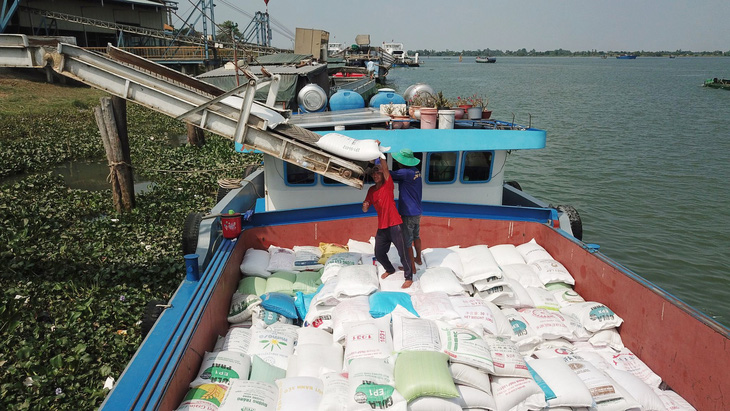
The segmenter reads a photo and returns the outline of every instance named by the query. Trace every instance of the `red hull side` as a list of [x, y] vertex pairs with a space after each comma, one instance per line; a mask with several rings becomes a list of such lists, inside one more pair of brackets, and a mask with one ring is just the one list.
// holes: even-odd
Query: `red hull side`
[[[671, 301], [672, 297], [637, 278], [623, 272], [603, 256], [587, 252], [580, 245], [545, 225], [536, 223], [438, 217], [422, 217], [421, 236], [424, 247], [469, 246], [479, 244], [493, 245], [506, 243], [521, 244], [534, 238], [572, 273], [576, 280], [575, 290], [586, 299], [604, 303], [625, 320], [619, 331], [624, 343], [635, 353], [674, 390], [700, 410], [730, 410], [730, 373], [725, 372], [730, 362], [730, 341], [719, 328], [715, 329], [703, 323]], [[376, 220], [373, 216], [349, 219], [253, 228], [244, 232], [226, 269], [227, 283], [216, 291], [214, 312], [206, 315], [181, 366], [187, 379], [179, 383], [174, 398], [181, 399], [200, 362], [200, 356], [207, 350], [212, 349], [216, 335], [225, 333], [227, 326], [225, 320], [230, 298], [238, 278], [237, 272], [244, 250], [250, 247], [264, 249], [271, 245], [290, 247], [297, 245], [316, 245], [320, 242], [346, 243], [349, 238], [365, 241], [376, 233]]]

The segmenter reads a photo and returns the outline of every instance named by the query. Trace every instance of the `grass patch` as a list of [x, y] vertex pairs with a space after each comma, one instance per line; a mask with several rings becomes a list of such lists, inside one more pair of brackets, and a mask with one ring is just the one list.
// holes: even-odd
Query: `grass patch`
[[[185, 275], [181, 246], [182, 225], [188, 212], [207, 212], [214, 205], [218, 178], [239, 177], [244, 165], [262, 160], [257, 156], [234, 153], [232, 141], [208, 134], [205, 147], [171, 147], [167, 135], [185, 134], [184, 124], [130, 103], [127, 108], [132, 161], [137, 173], [156, 183], [150, 192], [137, 196], [137, 208], [128, 213], [115, 214], [110, 190], [99, 192], [68, 189], [61, 177], [46, 171], [69, 159], [103, 159], [103, 146], [91, 111], [103, 93], [90, 89], [8, 78], [0, 78], [0, 94], [13, 95], [17, 104], [12, 114], [5, 112], [6, 98], [0, 111], [0, 178], [33, 170], [40, 173], [11, 183], [0, 184], [0, 286], [0, 394], [7, 409], [50, 409], [73, 410], [98, 408], [108, 392], [102, 388], [108, 375], [117, 379], [142, 341], [139, 325], [147, 301], [154, 299], [168, 300]], [[158, 170], [197, 171], [192, 173], [172, 173]], [[224, 172], [204, 171], [225, 168]]]

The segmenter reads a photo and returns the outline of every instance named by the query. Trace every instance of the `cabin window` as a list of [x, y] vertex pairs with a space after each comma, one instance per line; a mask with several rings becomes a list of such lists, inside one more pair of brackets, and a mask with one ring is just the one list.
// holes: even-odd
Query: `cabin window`
[[328, 177], [322, 176], [322, 184], [325, 186], [343, 186], [346, 185], [336, 180], [332, 179]]
[[456, 168], [458, 157], [458, 152], [440, 152], [438, 153], [429, 153], [427, 165], [428, 170], [427, 175], [427, 183], [451, 183], [455, 181], [456, 177]]
[[314, 172], [290, 163], [284, 162], [285, 180], [286, 185], [301, 186], [312, 186], [316, 184], [315, 174]]
[[462, 183], [481, 183], [490, 181], [491, 177], [492, 166], [494, 153], [491, 151], [470, 151], [463, 153], [461, 180]]

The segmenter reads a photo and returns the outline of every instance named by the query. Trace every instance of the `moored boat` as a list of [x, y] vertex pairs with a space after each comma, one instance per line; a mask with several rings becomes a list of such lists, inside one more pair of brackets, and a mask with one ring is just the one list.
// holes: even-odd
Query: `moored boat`
[[475, 60], [478, 63], [496, 63], [496, 59], [495, 57], [481, 56], [477, 56]]
[[382, 49], [387, 53], [393, 56], [393, 67], [420, 67], [419, 56], [417, 52], [414, 56], [409, 56], [402, 43], [388, 42], [382, 42]]
[[706, 87], [721, 89], [730, 90], [730, 80], [726, 79], [715, 78], [711, 79], [706, 79], [703, 85]]
[[622, 54], [615, 57], [618, 59], [636, 59], [637, 57], [637, 55], [627, 54]]

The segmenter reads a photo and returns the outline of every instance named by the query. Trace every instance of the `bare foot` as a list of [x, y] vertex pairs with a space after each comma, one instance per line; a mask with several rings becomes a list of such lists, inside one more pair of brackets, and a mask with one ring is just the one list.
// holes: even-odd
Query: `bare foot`
[[421, 265], [423, 264], [421, 259], [419, 258], [414, 260], [417, 265]]
[[382, 274], [381, 277], [383, 279], [385, 279], [392, 274], [394, 273], [390, 273], [386, 272]]
[[401, 288], [405, 289], [411, 287], [411, 286], [413, 283], [413, 281], [411, 280], [406, 280], [401, 287]]

